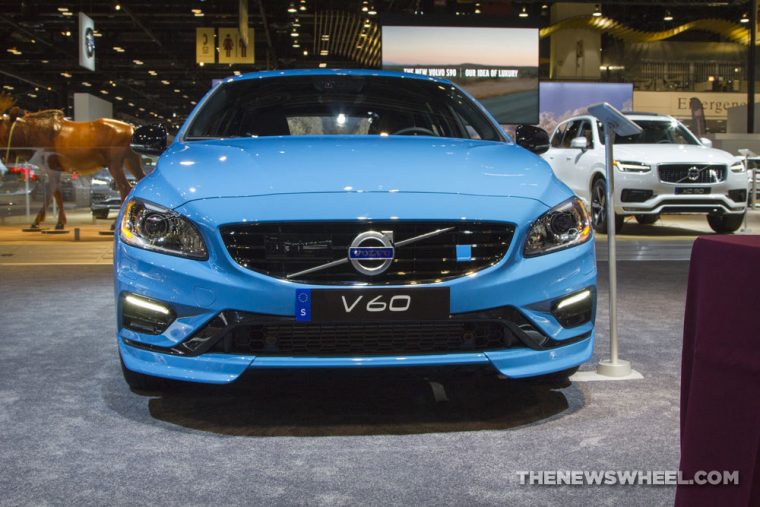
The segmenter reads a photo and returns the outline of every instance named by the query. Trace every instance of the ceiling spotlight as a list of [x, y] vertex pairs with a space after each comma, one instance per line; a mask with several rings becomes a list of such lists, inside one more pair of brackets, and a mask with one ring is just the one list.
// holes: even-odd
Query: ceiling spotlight
[[71, 35], [71, 33], [68, 29], [67, 31], [61, 32], [63, 36], [68, 37], [72, 36]]
[[90, 82], [85, 81], [81, 83], [83, 84], [82, 85], [86, 87], [90, 87], [92, 86]]
[[322, 62], [324, 63], [319, 63], [319, 68], [325, 68], [327, 67], [327, 63]]
[[64, 16], [73, 16], [73, 13], [70, 11], [66, 11], [61, 13]]
[[157, 76], [158, 73], [154, 70], [148, 70], [148, 74], [152, 76]]
[[124, 53], [125, 51], [125, 49], [121, 47], [117, 46], [113, 46], [113, 50], [117, 52], [118, 53]]
[[664, 21], [668, 21], [668, 22], [673, 20], [673, 17], [669, 10], [667, 10], [664, 17], [663, 18]]
[[289, 6], [288, 7], [287, 12], [292, 14], [297, 13], [297, 10], [293, 2], [290, 2]]
[[171, 83], [167, 80], [161, 80], [161, 83], [165, 85], [169, 85]]
[[118, 2], [114, 5], [114, 9], [117, 11], [121, 10], [121, 6]]
[[23, 53], [14, 47], [7, 50], [10, 53], [18, 56], [22, 54]]
[[66, 7], [59, 7], [56, 9], [60, 12], [66, 12], [70, 10]]
[[519, 14], [519, 17], [522, 18], [527, 18], [528, 16], [527, 8], [524, 6], [523, 6]]
[[747, 13], [744, 13], [741, 18], [740, 21], [740, 23], [749, 23], [749, 19]]
[[[233, 71], [233, 74], [236, 76], [238, 76], [242, 73], [238, 70], [234, 70], [236, 71]], [[183, 96], [186, 98], [187, 98], [187, 96]]]
[[363, 0], [362, 4], [361, 11], [367, 13], [369, 10], [368, 2], [367, 0]]
[[327, 49], [323, 49], [321, 50], [320, 51], [320, 56], [327, 56], [329, 55], [329, 51]]
[[144, 63], [144, 62], [138, 59], [134, 59], [133, 62], [136, 65], [143, 65]]
[[134, 107], [134, 103], [132, 102], [128, 102], [128, 106], [133, 107]]
[[66, 72], [61, 72], [60, 75], [66, 78], [70, 78], [73, 76], [70, 73]]
[[100, 93], [104, 95], [108, 95], [110, 93], [106, 90], [101, 88]]
[[595, 17], [601, 17], [602, 15], [601, 9], [599, 4], [595, 4], [595, 9], [592, 15]]
[[119, 101], [122, 101], [123, 99], [123, 98], [119, 96], [115, 96], [114, 98]]
[[199, 66], [202, 67], [205, 65], [204, 62], [199, 62]]
[[290, 33], [290, 36], [293, 37], [298, 37], [299, 35], [300, 34], [296, 31], [294, 31]]

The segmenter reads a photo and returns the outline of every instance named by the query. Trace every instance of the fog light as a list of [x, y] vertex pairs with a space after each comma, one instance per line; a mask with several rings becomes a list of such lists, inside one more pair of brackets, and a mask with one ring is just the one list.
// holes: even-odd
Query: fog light
[[558, 300], [553, 304], [552, 313], [561, 325], [566, 328], [576, 327], [590, 321], [593, 317], [594, 303], [594, 292], [590, 289], [586, 289]]
[[165, 303], [146, 297], [128, 293], [123, 293], [121, 299], [121, 306], [122, 326], [137, 332], [149, 334], [161, 334], [175, 320], [175, 314], [172, 308]]

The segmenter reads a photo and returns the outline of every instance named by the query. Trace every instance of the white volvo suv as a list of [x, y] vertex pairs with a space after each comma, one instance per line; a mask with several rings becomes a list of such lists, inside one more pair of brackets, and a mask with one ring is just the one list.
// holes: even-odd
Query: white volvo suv
[[[744, 165], [727, 152], [713, 148], [709, 139], [698, 139], [682, 124], [671, 116], [641, 113], [630, 113], [626, 115], [644, 130], [640, 135], [616, 137], [614, 145], [614, 176], [616, 231], [622, 227], [626, 216], [633, 215], [640, 224], [656, 223], [661, 213], [705, 213], [710, 227], [718, 233], [732, 233], [740, 227], [747, 207], [747, 177]], [[542, 156], [552, 167], [556, 175], [591, 207], [594, 229], [605, 234], [607, 230], [604, 136], [603, 127], [593, 116], [578, 116], [559, 124], [552, 135], [550, 148]]]

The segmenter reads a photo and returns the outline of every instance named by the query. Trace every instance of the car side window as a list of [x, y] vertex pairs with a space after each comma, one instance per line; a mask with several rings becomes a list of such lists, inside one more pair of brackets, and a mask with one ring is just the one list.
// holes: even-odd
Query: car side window
[[561, 144], [561, 147], [566, 148], [571, 148], [571, 141], [578, 136], [582, 121], [576, 120], [569, 123]]
[[555, 147], [560, 147], [562, 142], [563, 136], [567, 127], [568, 123], [564, 123], [559, 125], [555, 131], [551, 140], [551, 146], [557, 148]]
[[583, 122], [576, 137], [582, 137], [586, 138], [588, 147], [593, 147], [593, 134], [591, 124], [589, 121], [583, 121]]

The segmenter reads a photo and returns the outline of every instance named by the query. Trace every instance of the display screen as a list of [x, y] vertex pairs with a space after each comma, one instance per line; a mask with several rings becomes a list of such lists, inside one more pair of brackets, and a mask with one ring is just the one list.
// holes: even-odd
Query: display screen
[[559, 123], [574, 116], [587, 114], [588, 106], [605, 101], [621, 111], [631, 111], [633, 99], [633, 85], [629, 83], [601, 83], [579, 82], [542, 82], [539, 89], [540, 105], [540, 111], [539, 126], [551, 134]]
[[448, 79], [462, 86], [485, 106], [498, 122], [503, 124], [538, 123], [538, 30], [530, 28], [439, 27], [419, 26], [384, 26], [382, 30], [382, 60], [384, 69], [407, 72]]

